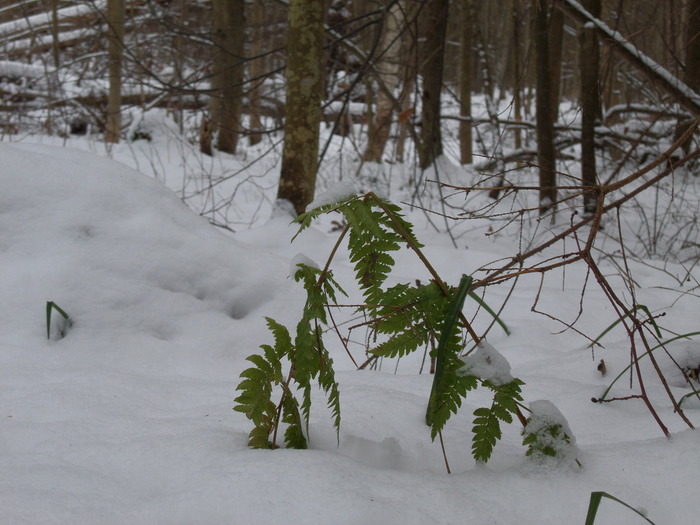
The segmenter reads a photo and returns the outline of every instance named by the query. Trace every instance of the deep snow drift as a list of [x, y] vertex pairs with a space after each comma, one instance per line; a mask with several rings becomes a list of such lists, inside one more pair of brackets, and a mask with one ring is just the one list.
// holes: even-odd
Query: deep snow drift
[[[476, 466], [469, 457], [471, 414], [483, 399], [469, 400], [444, 433], [453, 475], [445, 474], [439, 445], [432, 442], [422, 421], [432, 378], [409, 364], [383, 366], [382, 371], [356, 372], [341, 351], [336, 357], [341, 393], [342, 419], [339, 447], [323, 409], [312, 409], [311, 451], [257, 451], [246, 448], [248, 421], [230, 409], [245, 357], [270, 340], [262, 316], [270, 316], [292, 326], [303, 292], [288, 276], [290, 262], [298, 251], [322, 261], [337, 234], [314, 228], [289, 245], [293, 230], [286, 217], [274, 217], [266, 225], [234, 235], [223, 234], [188, 209], [163, 185], [121, 164], [85, 152], [30, 144], [0, 144], [0, 413], [0, 523], [141, 524], [323, 523], [346, 524], [493, 523], [500, 524], [583, 523], [591, 491], [604, 490], [645, 511], [656, 524], [685, 524], [697, 522], [697, 471], [700, 443], [697, 433], [684, 428], [655, 382], [648, 386], [674, 436], [667, 441], [640, 402], [632, 401], [601, 406], [590, 402], [629, 361], [623, 332], [613, 332], [596, 358], [605, 358], [610, 374], [602, 378], [584, 340], [571, 332], [553, 336], [561, 327], [529, 311], [540, 281], [524, 282], [503, 313], [514, 335], [494, 334], [490, 341], [510, 362], [513, 375], [525, 380], [525, 401], [551, 400], [568, 419], [584, 466], [541, 467], [524, 458], [519, 427], [508, 427], [489, 464]], [[473, 239], [469, 250], [454, 250], [434, 236], [418, 233], [444, 272], [457, 274], [498, 249], [491, 241]], [[46, 340], [45, 302], [54, 301], [75, 320], [64, 339]], [[613, 321], [604, 299], [593, 293], [585, 298], [588, 328], [596, 335]], [[697, 307], [685, 297], [668, 322], [681, 332], [697, 328]], [[642, 523], [640, 516], [604, 500], [596, 523]], [[577, 311], [567, 303], [567, 292], [579, 293], [573, 277], [570, 291], [553, 285], [538, 308]], [[661, 309], [671, 303], [664, 291], [651, 289], [651, 277], [644, 301]], [[400, 269], [408, 280], [414, 268], [409, 261]], [[349, 277], [351, 269], [340, 266], [335, 277]], [[679, 352], [695, 351], [692, 343], [679, 343]], [[698, 422], [697, 409], [689, 408], [689, 417]], [[618, 384], [620, 396], [630, 392]]]

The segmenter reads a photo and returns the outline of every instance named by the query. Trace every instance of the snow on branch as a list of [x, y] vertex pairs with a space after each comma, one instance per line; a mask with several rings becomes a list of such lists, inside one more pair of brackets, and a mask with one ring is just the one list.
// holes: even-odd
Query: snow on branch
[[619, 52], [621, 56], [647, 76], [650, 80], [673, 96], [684, 109], [696, 116], [700, 116], [700, 95], [677, 77], [664, 68], [633, 45], [620, 33], [612, 29], [606, 24], [592, 15], [576, 0], [558, 0], [557, 6], [573, 19], [586, 26], [595, 28], [604, 43]]

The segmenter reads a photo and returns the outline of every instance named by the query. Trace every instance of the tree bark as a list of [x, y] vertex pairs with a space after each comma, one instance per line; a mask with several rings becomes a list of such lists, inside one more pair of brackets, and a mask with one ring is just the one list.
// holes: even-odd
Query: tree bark
[[368, 134], [368, 144], [364, 156], [364, 161], [380, 163], [390, 134], [392, 119], [395, 107], [395, 97], [390, 95], [394, 95], [399, 84], [401, 42], [399, 37], [403, 18], [403, 8], [401, 2], [397, 0], [386, 14], [382, 36], [381, 49], [383, 53], [381, 58], [377, 64], [376, 69], [385, 89], [379, 89], [376, 100], [376, 111], [373, 124], [370, 128]]
[[460, 51], [459, 76], [460, 118], [459, 132], [460, 150], [460, 163], [465, 164], [471, 164], [473, 160], [472, 142], [471, 101], [473, 70], [473, 27], [474, 21], [473, 0], [462, 0], [461, 5]]
[[212, 111], [212, 122], [218, 134], [217, 149], [231, 154], [235, 153], [242, 128], [241, 123], [241, 111], [243, 91], [245, 26], [245, 0], [213, 0], [212, 5], [213, 26], [212, 33], [214, 45], [212, 86], [213, 90]]
[[[601, 116], [601, 107], [599, 85], [599, 47], [595, 30], [585, 25], [579, 31], [580, 59], [581, 106], [582, 120], [581, 143], [581, 170], [582, 186], [586, 192], [583, 197], [584, 205], [584, 213], [593, 213], [597, 205], [597, 194], [586, 190], [598, 185], [595, 158], [595, 127]], [[587, 0], [583, 5], [596, 18], [600, 17], [601, 11], [601, 0]]]
[[552, 117], [555, 123], [558, 117], [561, 87], [561, 76], [563, 47], [564, 25], [564, 13], [560, 10], [553, 8], [548, 9], [550, 13], [549, 24], [549, 48], [551, 83], [551, 90], [550, 97], [552, 108]]
[[289, 6], [289, 25], [288, 30], [286, 76], [287, 83], [286, 100], [286, 118], [281, 175], [277, 198], [290, 201], [296, 212], [300, 214], [313, 199], [318, 166], [319, 128], [322, 115], [323, 75], [324, 70], [323, 57], [324, 16], [325, 0], [291, 0]]
[[258, 144], [262, 139], [261, 99], [263, 94], [263, 88], [262, 90], [264, 68], [263, 53], [263, 26], [265, 22], [265, 5], [263, 0], [253, 0], [251, 12], [251, 21], [252, 37], [250, 45], [251, 59], [249, 64], [250, 80], [253, 84], [249, 94], [250, 102], [250, 127], [251, 133], [249, 137], [249, 143], [252, 145]]
[[443, 152], [442, 143], [440, 111], [441, 107], [441, 95], [444, 67], [445, 43], [447, 20], [449, 9], [449, 0], [426, 0], [425, 8], [426, 28], [421, 63], [423, 81], [422, 100], [422, 110], [419, 151], [419, 162], [422, 169], [428, 168]]
[[549, 33], [549, 8], [548, 3], [541, 0], [532, 0], [535, 13], [534, 37], [535, 41], [536, 83], [536, 120], [538, 148], [540, 214], [544, 214], [555, 207], [557, 197], [556, 182], [556, 172], [554, 138], [554, 123], [552, 107], [552, 78], [550, 64]]
[[107, 9], [108, 37], [108, 64], [109, 86], [105, 132], [105, 141], [109, 143], [119, 143], [121, 128], [121, 99], [123, 43], [125, 31], [125, 9], [124, 0], [108, 0]]
[[[512, 70], [513, 80], [513, 92], [514, 116], [516, 123], [522, 122], [522, 111], [521, 88], [523, 74], [522, 69], [520, 47], [520, 29], [521, 19], [520, 0], [513, 0], [511, 15], [513, 19], [513, 31], [512, 35], [513, 41], [513, 65]], [[516, 151], [522, 149], [522, 135], [520, 127], [516, 126], [514, 130], [514, 142]]]
[[[686, 7], [686, 30], [685, 53], [685, 61], [683, 79], [686, 85], [697, 92], [700, 88], [700, 0], [688, 0]], [[693, 124], [692, 120], [679, 121], [674, 138], [679, 139], [688, 129]], [[688, 154], [692, 144], [692, 137], [689, 137], [682, 146], [684, 152]]]

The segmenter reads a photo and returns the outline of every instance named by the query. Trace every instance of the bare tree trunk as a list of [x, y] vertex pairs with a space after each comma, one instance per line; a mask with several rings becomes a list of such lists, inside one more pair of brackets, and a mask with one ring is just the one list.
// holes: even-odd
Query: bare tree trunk
[[60, 63], [60, 51], [59, 32], [58, 9], [59, 0], [51, 0], [51, 18], [52, 48], [54, 67], [58, 70]]
[[214, 53], [213, 58], [213, 77], [214, 97], [212, 112], [212, 120], [218, 133], [217, 149], [229, 153], [235, 153], [241, 131], [241, 112], [243, 91], [245, 26], [245, 0], [214, 0], [212, 4]]
[[[595, 158], [595, 127], [601, 116], [601, 107], [599, 87], [599, 47], [594, 28], [585, 26], [580, 29], [579, 37], [580, 53], [581, 108], [582, 114], [581, 149], [581, 168], [582, 186], [586, 189], [598, 185]], [[597, 203], [597, 195], [592, 192], [586, 192], [584, 196], [584, 213], [594, 213]], [[595, 17], [600, 17], [601, 11], [601, 0], [587, 0], [583, 5]]]
[[460, 163], [465, 164], [471, 164], [473, 160], [472, 143], [471, 100], [473, 69], [473, 27], [474, 21], [473, 0], [461, 0], [460, 52], [459, 75], [460, 115], [459, 135], [460, 145]]
[[323, 75], [324, 71], [323, 56], [324, 16], [325, 0], [291, 0], [289, 6], [289, 26], [288, 31], [286, 77], [287, 81], [285, 131], [281, 175], [277, 197], [291, 202], [296, 212], [301, 214], [313, 199], [318, 166], [319, 128], [322, 115]]
[[257, 144], [262, 140], [262, 136], [260, 132], [262, 130], [261, 109], [261, 98], [263, 94], [262, 85], [262, 77], [264, 72], [263, 49], [262, 45], [263, 39], [263, 26], [265, 22], [265, 5], [263, 0], [253, 0], [251, 12], [251, 21], [252, 37], [250, 45], [251, 59], [249, 66], [249, 73], [252, 85], [249, 95], [250, 103], [250, 127], [251, 133], [249, 137], [249, 143], [253, 145]]
[[449, 0], [426, 0], [425, 8], [426, 30], [421, 59], [421, 65], [423, 81], [422, 100], [422, 110], [419, 151], [420, 168], [425, 169], [434, 163], [435, 159], [443, 153], [442, 142], [440, 113], [441, 107], [441, 93], [444, 68], [445, 42], [449, 4]]
[[549, 10], [548, 3], [541, 0], [533, 0], [535, 12], [535, 24], [534, 28], [536, 75], [537, 86], [536, 93], [536, 104], [537, 114], [536, 119], [538, 150], [539, 178], [540, 190], [539, 189], [540, 215], [555, 207], [557, 195], [556, 186], [556, 172], [554, 138], [554, 122], [552, 109], [552, 78], [550, 64], [549, 33]]
[[376, 67], [379, 76], [384, 85], [384, 89], [379, 89], [376, 100], [376, 111], [373, 124], [369, 127], [368, 138], [368, 144], [364, 156], [364, 161], [380, 163], [389, 137], [395, 105], [395, 93], [399, 83], [401, 42], [399, 37], [403, 19], [404, 21], [402, 2], [396, 1], [386, 14], [381, 46], [383, 54]]
[[119, 143], [121, 127], [121, 88], [122, 64], [125, 17], [125, 9], [124, 0], [108, 0], [107, 9], [108, 35], [108, 59], [109, 87], [105, 133], [105, 141], [109, 143]]
[[[517, 124], [522, 121], [522, 106], [521, 93], [522, 69], [520, 49], [520, 29], [521, 19], [520, 0], [513, 0], [512, 8], [513, 28], [513, 32], [512, 36], [513, 40], [513, 69], [512, 67], [513, 83], [514, 117]], [[521, 129], [516, 126], [514, 130], [514, 143], [516, 150], [522, 149], [522, 136]]]
[[[686, 31], [685, 62], [684, 73], [683, 80], [687, 86], [698, 92], [700, 88], [700, 0], [688, 0], [686, 7]], [[694, 122], [686, 120], [678, 123], [675, 134], [677, 139], [681, 137]], [[685, 153], [688, 154], [692, 144], [692, 137], [689, 137], [682, 146]]]
[[557, 122], [559, 108], [561, 85], [562, 54], [563, 50], [564, 22], [564, 13], [560, 10], [552, 7], [548, 9], [550, 13], [549, 22], [549, 49], [550, 63], [551, 85], [551, 91], [552, 117], [554, 122]]

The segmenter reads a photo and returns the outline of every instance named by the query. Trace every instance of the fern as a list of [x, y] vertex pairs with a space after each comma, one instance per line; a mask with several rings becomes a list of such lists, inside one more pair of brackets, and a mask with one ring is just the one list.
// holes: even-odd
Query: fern
[[463, 364], [458, 357], [463, 348], [460, 332], [457, 328], [457, 321], [472, 281], [471, 277], [464, 275], [448, 306], [438, 345], [435, 374], [426, 413], [426, 422], [431, 428], [431, 437], [434, 439], [444, 426], [451, 415], [457, 412], [461, 405], [462, 398], [466, 397], [466, 393], [477, 386], [476, 379], [470, 376], [460, 376], [459, 370]]
[[264, 355], [254, 354], [246, 358], [256, 366], [244, 370], [241, 374], [242, 380], [236, 389], [242, 392], [235, 400], [234, 410], [244, 413], [252, 422], [254, 426], [249, 436], [249, 446], [256, 448], [274, 448], [275, 444], [270, 439], [270, 435], [273, 431], [277, 415], [277, 409], [275, 404], [272, 400], [273, 386], [282, 385], [284, 381], [281, 368], [281, 359], [292, 351], [291, 339], [286, 328], [268, 317], [267, 323], [275, 338], [275, 346], [261, 345]]
[[474, 411], [474, 419], [472, 431], [474, 435], [472, 446], [472, 455], [479, 462], [486, 462], [490, 459], [495, 445], [502, 435], [500, 424], [502, 422], [509, 424], [513, 421], [513, 414], [517, 413], [519, 401], [522, 401], [521, 388], [524, 384], [520, 379], [515, 379], [509, 383], [497, 385], [485, 380], [481, 383], [494, 391], [494, 398], [490, 408], [481, 407]]
[[[461, 313], [465, 301], [468, 296], [507, 329], [505, 325], [483, 299], [470, 291], [472, 278], [464, 275], [458, 287], [450, 288], [440, 278], [422, 253], [411, 224], [404, 218], [399, 207], [368, 193], [361, 197], [353, 196], [340, 202], [324, 204], [299, 216], [295, 221], [299, 226], [298, 235], [320, 215], [331, 211], [342, 213], [346, 223], [323, 269], [304, 263], [296, 264], [293, 278], [305, 288], [306, 300], [293, 337], [285, 327], [268, 318], [268, 325], [274, 336], [274, 345], [261, 345], [263, 352], [247, 358], [254, 366], [242, 372], [235, 410], [244, 413], [253, 423], [249, 444], [254, 447], [275, 448], [279, 426], [285, 425], [284, 440], [288, 447], [307, 448], [308, 440], [312, 385], [315, 381], [325, 393], [338, 437], [340, 422], [340, 395], [331, 357], [322, 337], [329, 327], [328, 307], [337, 304], [339, 294], [347, 296], [330, 269], [334, 257], [343, 242], [347, 242], [347, 248], [357, 287], [363, 298], [363, 304], [353, 307], [369, 320], [365, 323], [378, 341], [369, 351], [375, 356], [399, 358], [439, 342], [430, 355], [436, 359], [436, 371], [425, 417], [433, 439], [440, 433], [452, 415], [458, 412], [469, 391], [481, 386], [494, 391], [492, 406], [475, 410], [473, 452], [477, 461], [487, 461], [501, 435], [501, 422], [510, 423], [518, 409], [521, 382], [507, 374], [505, 380], [499, 381], [499, 376], [480, 373], [485, 367], [467, 367], [460, 355], [464, 352], [466, 339], [480, 340]], [[433, 277], [426, 285], [401, 283], [387, 286], [397, 255], [403, 247], [412, 250]], [[288, 360], [290, 368], [285, 380], [281, 364]]]

